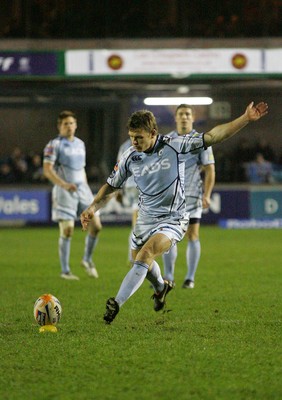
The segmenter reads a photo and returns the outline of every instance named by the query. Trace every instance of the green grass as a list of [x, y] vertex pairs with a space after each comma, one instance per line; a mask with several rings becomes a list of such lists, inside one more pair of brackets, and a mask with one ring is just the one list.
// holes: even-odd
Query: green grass
[[[0, 400], [28, 399], [83, 400], [136, 400], [207, 399], [238, 400], [281, 399], [281, 252], [282, 230], [224, 230], [214, 227], [201, 227], [202, 254], [194, 290], [182, 290], [181, 285], [186, 271], [185, 260], [185, 242], [180, 243], [176, 272], [176, 289], [169, 294], [167, 301], [170, 312], [160, 314], [153, 312], [152, 293], [147, 280], [122, 308], [112, 325], [105, 325], [102, 318], [107, 298], [115, 295], [126, 272], [128, 227], [105, 227], [101, 233], [95, 259], [100, 276], [98, 280], [88, 278], [79, 265], [84, 244], [84, 234], [77, 227], [72, 243], [72, 271], [80, 276], [80, 281], [65, 281], [60, 278], [57, 250], [58, 233], [57, 228], [0, 229], [1, 275], [0, 283], [1, 293], [1, 353]], [[63, 314], [57, 334], [40, 334], [33, 318], [33, 305], [38, 296], [47, 292], [54, 294], [62, 302]]]

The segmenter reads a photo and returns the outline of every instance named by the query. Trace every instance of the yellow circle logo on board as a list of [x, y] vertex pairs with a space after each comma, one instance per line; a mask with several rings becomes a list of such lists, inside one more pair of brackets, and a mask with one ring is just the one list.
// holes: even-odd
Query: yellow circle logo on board
[[245, 55], [244, 54], [236, 53], [232, 58], [232, 65], [237, 69], [242, 69], [246, 67], [247, 63], [247, 59]]
[[123, 62], [122, 58], [118, 55], [113, 55], [108, 58], [108, 65], [111, 69], [116, 70], [120, 69], [122, 67], [123, 63]]

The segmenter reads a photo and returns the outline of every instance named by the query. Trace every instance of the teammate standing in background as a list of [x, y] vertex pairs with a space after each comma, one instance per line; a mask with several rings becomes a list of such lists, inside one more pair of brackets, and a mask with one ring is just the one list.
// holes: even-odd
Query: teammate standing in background
[[[199, 237], [200, 222], [203, 208], [208, 208], [210, 204], [210, 199], [215, 181], [215, 172], [214, 159], [212, 147], [209, 147], [196, 154], [189, 153], [186, 159], [185, 166], [185, 191], [186, 211], [190, 213], [189, 225], [186, 236], [188, 240], [186, 254], [187, 273], [182, 288], [194, 288], [195, 275], [200, 258], [201, 248]], [[193, 108], [189, 105], [185, 104], [181, 104], [176, 109], [175, 116], [176, 130], [169, 133], [168, 136], [175, 137], [193, 134], [197, 132], [193, 128], [193, 124], [195, 117]], [[164, 278], [174, 282], [174, 271], [177, 254], [177, 245], [175, 244], [168, 252], [163, 254], [164, 272]], [[203, 183], [201, 175], [204, 172], [204, 192], [203, 189]]]
[[[133, 175], [126, 180], [126, 181], [121, 191], [117, 195], [117, 197], [122, 204], [126, 207], [130, 207], [132, 211], [131, 230], [129, 235], [128, 246], [128, 264], [131, 268], [133, 262], [131, 254], [131, 240], [134, 227], [135, 226], [138, 214], [138, 194], [139, 194]], [[118, 163], [121, 158], [122, 154], [129, 148], [132, 146], [131, 141], [132, 140], [128, 139], [122, 143], [119, 149], [117, 159]]]
[[223, 141], [231, 137], [252, 121], [256, 121], [268, 113], [268, 105], [263, 102], [256, 105], [252, 102], [247, 107], [243, 115], [230, 122], [217, 126], [206, 133], [195, 133], [174, 138], [158, 135], [158, 127], [154, 116], [149, 110], [141, 110], [132, 114], [128, 122], [128, 132], [132, 145], [123, 155], [108, 178], [106, 183], [101, 187], [90, 206], [82, 213], [80, 218], [83, 230], [87, 229], [97, 211], [111, 199], [113, 193], [121, 187], [129, 176], [133, 175], [139, 191], [139, 209], [132, 239], [132, 256], [135, 262], [125, 277], [116, 296], [108, 299], [106, 303], [105, 322], [110, 323], [114, 320], [120, 308], [139, 288], [147, 277], [154, 287], [154, 310], [159, 311], [164, 308], [166, 296], [174, 286], [172, 281], [163, 280], [159, 266], [154, 259], [170, 249], [174, 243], [182, 240], [188, 227], [189, 217], [186, 212], [184, 182], [185, 160], [190, 152], [197, 153], [207, 147]]
[[[44, 174], [54, 185], [52, 192], [52, 220], [58, 222], [60, 231], [59, 244], [59, 255], [61, 267], [61, 277], [70, 280], [76, 280], [80, 279], [76, 275], [72, 274], [69, 263], [70, 256], [71, 242], [75, 225], [75, 221], [82, 211], [92, 202], [94, 197], [88, 184], [85, 170], [86, 158], [85, 143], [80, 139], [74, 136], [77, 128], [77, 119], [75, 114], [70, 111], [62, 111], [59, 115], [57, 123], [59, 134], [55, 139], [49, 141], [44, 150], [44, 159], [43, 166]], [[99, 216], [96, 214], [92, 220], [88, 227], [88, 233], [85, 240], [84, 254], [81, 265], [90, 277], [98, 278], [98, 274], [92, 259], [93, 252], [97, 243], [97, 236], [102, 227]]]

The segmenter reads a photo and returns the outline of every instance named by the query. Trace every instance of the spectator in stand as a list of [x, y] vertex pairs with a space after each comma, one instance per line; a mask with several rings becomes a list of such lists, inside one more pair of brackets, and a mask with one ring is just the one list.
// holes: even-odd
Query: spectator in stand
[[10, 184], [15, 183], [15, 176], [12, 168], [9, 162], [5, 161], [2, 161], [0, 164], [0, 184]]
[[275, 156], [274, 152], [272, 148], [269, 144], [267, 140], [264, 137], [260, 139], [255, 148], [256, 155], [258, 153], [262, 154], [265, 160], [272, 162], [274, 162]]
[[273, 167], [271, 162], [267, 161], [261, 153], [257, 153], [254, 161], [247, 163], [246, 164], [246, 174], [250, 183], [259, 184], [268, 183], [272, 183], [273, 181], [272, 172], [273, 174]]
[[10, 164], [15, 176], [15, 181], [18, 182], [23, 182], [25, 181], [28, 168], [28, 164], [25, 156], [22, 150], [19, 146], [16, 146], [12, 151], [9, 161]]
[[31, 156], [29, 160], [27, 175], [27, 181], [30, 183], [46, 183], [47, 181], [43, 173], [43, 168], [41, 155], [36, 153], [32, 155]]
[[273, 166], [273, 174], [272, 172], [273, 181], [278, 183], [282, 183], [282, 154], [277, 156], [277, 161]]

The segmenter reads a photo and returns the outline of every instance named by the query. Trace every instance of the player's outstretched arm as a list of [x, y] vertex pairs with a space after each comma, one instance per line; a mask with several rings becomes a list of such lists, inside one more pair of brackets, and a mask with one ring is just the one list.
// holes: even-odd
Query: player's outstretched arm
[[91, 205], [85, 210], [81, 213], [80, 218], [81, 223], [82, 227], [83, 230], [87, 230], [88, 225], [91, 220], [94, 216], [95, 212], [97, 211], [101, 208], [113, 197], [113, 193], [117, 190], [106, 183], [100, 188]]
[[264, 116], [268, 113], [268, 107], [267, 103], [261, 102], [254, 106], [254, 102], [251, 102], [247, 107], [245, 113], [236, 119], [228, 123], [216, 126], [212, 129], [204, 134], [204, 138], [206, 146], [210, 146], [214, 144], [219, 143], [233, 136], [243, 128], [250, 122], [258, 120]]

